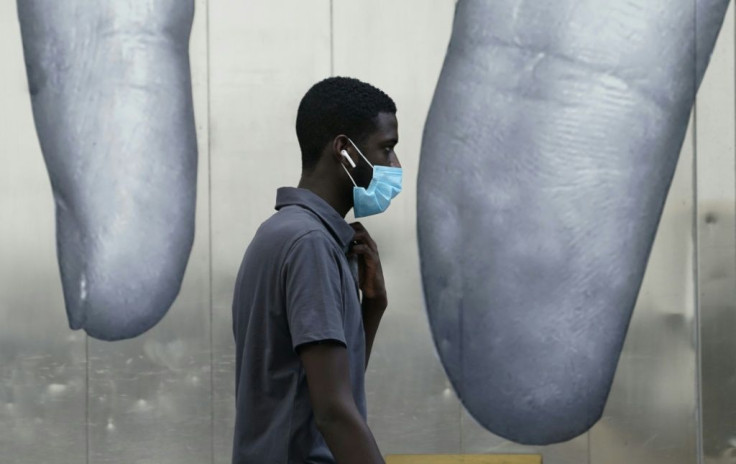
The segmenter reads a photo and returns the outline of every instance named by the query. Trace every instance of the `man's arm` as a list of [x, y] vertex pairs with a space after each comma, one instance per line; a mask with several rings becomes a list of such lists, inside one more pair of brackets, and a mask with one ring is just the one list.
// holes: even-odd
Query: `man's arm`
[[385, 464], [370, 429], [358, 410], [353, 397], [349, 372], [349, 364], [347, 350], [343, 345], [336, 342], [302, 344], [297, 350], [306, 373], [308, 387], [316, 424], [338, 464]]
[[387, 306], [387, 300], [385, 297], [382, 299], [371, 299], [364, 296], [361, 303], [363, 321], [364, 327], [366, 348], [365, 355], [365, 367], [367, 370], [367, 367], [373, 344], [380, 322], [380, 321]]

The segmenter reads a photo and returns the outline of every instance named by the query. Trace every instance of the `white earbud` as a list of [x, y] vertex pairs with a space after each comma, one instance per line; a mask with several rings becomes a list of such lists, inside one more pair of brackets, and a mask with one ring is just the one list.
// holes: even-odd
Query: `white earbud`
[[356, 166], [356, 165], [349, 155], [347, 151], [343, 149], [340, 153], [341, 155], [347, 159], [352, 168], [355, 168]]

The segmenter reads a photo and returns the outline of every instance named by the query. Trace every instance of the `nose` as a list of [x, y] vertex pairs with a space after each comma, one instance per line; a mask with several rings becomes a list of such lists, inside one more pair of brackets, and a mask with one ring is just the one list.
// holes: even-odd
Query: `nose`
[[397, 156], [394, 152], [392, 158], [391, 156], [390, 165], [392, 167], [396, 167], [401, 168], [401, 165]]

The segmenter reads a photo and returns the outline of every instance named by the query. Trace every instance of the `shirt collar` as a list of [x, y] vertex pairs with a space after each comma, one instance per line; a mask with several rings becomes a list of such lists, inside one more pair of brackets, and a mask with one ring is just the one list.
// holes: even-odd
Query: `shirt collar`
[[296, 205], [307, 209], [316, 214], [346, 253], [355, 234], [354, 230], [336, 210], [318, 195], [307, 189], [291, 187], [281, 187], [277, 189], [277, 195], [275, 209], [278, 210], [285, 206]]

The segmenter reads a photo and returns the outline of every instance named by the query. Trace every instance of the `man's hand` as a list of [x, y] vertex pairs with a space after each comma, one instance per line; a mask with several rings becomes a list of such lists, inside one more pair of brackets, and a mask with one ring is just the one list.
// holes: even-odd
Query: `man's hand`
[[376, 333], [385, 309], [388, 304], [385, 283], [377, 247], [370, 235], [360, 222], [350, 224], [356, 232], [352, 246], [347, 255], [349, 257], [358, 256], [359, 278], [359, 287], [363, 294], [361, 305], [364, 326], [366, 346], [365, 367], [367, 367]]
[[384, 279], [380, 260], [376, 244], [368, 232], [360, 222], [355, 222], [350, 224], [356, 232], [351, 248], [347, 255], [349, 257], [358, 256], [359, 273], [359, 286], [363, 295], [363, 300], [371, 300], [381, 304], [384, 309], [387, 304], [387, 297]]

